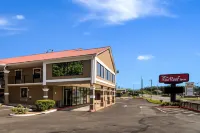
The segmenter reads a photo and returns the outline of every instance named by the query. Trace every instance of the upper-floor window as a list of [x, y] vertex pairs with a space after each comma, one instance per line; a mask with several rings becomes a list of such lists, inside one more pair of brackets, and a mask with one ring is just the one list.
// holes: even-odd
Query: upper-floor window
[[105, 70], [105, 76], [106, 74], [105, 79], [108, 80], [109, 80], [109, 72], [106, 68]]
[[78, 75], [82, 75], [83, 73], [83, 62], [81, 61], [75, 61], [73, 62], [68, 62], [56, 63], [52, 64], [52, 76], [56, 77], [61, 76], [67, 76]]
[[34, 68], [33, 71], [33, 76], [36, 80], [36, 78], [41, 78], [41, 68]]
[[15, 70], [15, 77], [17, 80], [21, 80], [22, 78], [22, 70]]
[[4, 77], [4, 72], [0, 72], [0, 79], [3, 79]]
[[116, 75], [112, 74], [112, 82], [115, 83], [115, 76]]
[[104, 68], [98, 61], [97, 63], [97, 75], [103, 78], [104, 78]]

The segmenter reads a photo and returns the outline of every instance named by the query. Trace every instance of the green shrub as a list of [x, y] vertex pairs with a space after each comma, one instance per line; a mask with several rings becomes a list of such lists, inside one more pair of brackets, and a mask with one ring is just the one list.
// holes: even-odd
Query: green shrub
[[28, 112], [28, 108], [23, 107], [20, 103], [18, 106], [11, 109], [12, 112], [16, 114], [26, 114]]
[[55, 101], [53, 100], [37, 100], [35, 103], [36, 107], [38, 111], [43, 111], [53, 108], [55, 104]]
[[162, 101], [161, 100], [157, 100], [149, 99], [147, 98], [146, 100], [151, 103], [158, 104], [162, 104]]
[[180, 103], [178, 102], [164, 102], [160, 105], [163, 106], [180, 106]]

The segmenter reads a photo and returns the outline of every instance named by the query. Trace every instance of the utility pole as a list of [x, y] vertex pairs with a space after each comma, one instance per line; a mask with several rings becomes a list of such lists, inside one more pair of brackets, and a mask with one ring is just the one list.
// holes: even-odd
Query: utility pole
[[133, 86], [132, 95], [134, 92], [134, 83]]

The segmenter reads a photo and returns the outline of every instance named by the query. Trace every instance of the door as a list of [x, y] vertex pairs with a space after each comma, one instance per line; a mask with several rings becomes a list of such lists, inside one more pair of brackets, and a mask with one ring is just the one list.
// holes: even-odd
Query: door
[[72, 106], [72, 89], [64, 89], [64, 105], [67, 106]]

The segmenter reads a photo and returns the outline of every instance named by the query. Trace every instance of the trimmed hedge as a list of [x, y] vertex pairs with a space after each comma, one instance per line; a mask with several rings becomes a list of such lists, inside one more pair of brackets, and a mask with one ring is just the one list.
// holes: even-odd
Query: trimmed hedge
[[178, 102], [164, 102], [160, 105], [163, 106], [180, 106], [180, 103]]
[[156, 104], [162, 104], [162, 100], [156, 100], [150, 99], [146, 99], [148, 102]]
[[11, 111], [15, 113], [16, 114], [26, 114], [28, 112], [28, 108], [23, 107], [20, 103], [18, 106], [11, 109]]
[[37, 110], [38, 111], [43, 111], [53, 108], [55, 104], [55, 101], [53, 100], [46, 99], [48, 100], [37, 100], [35, 103]]

